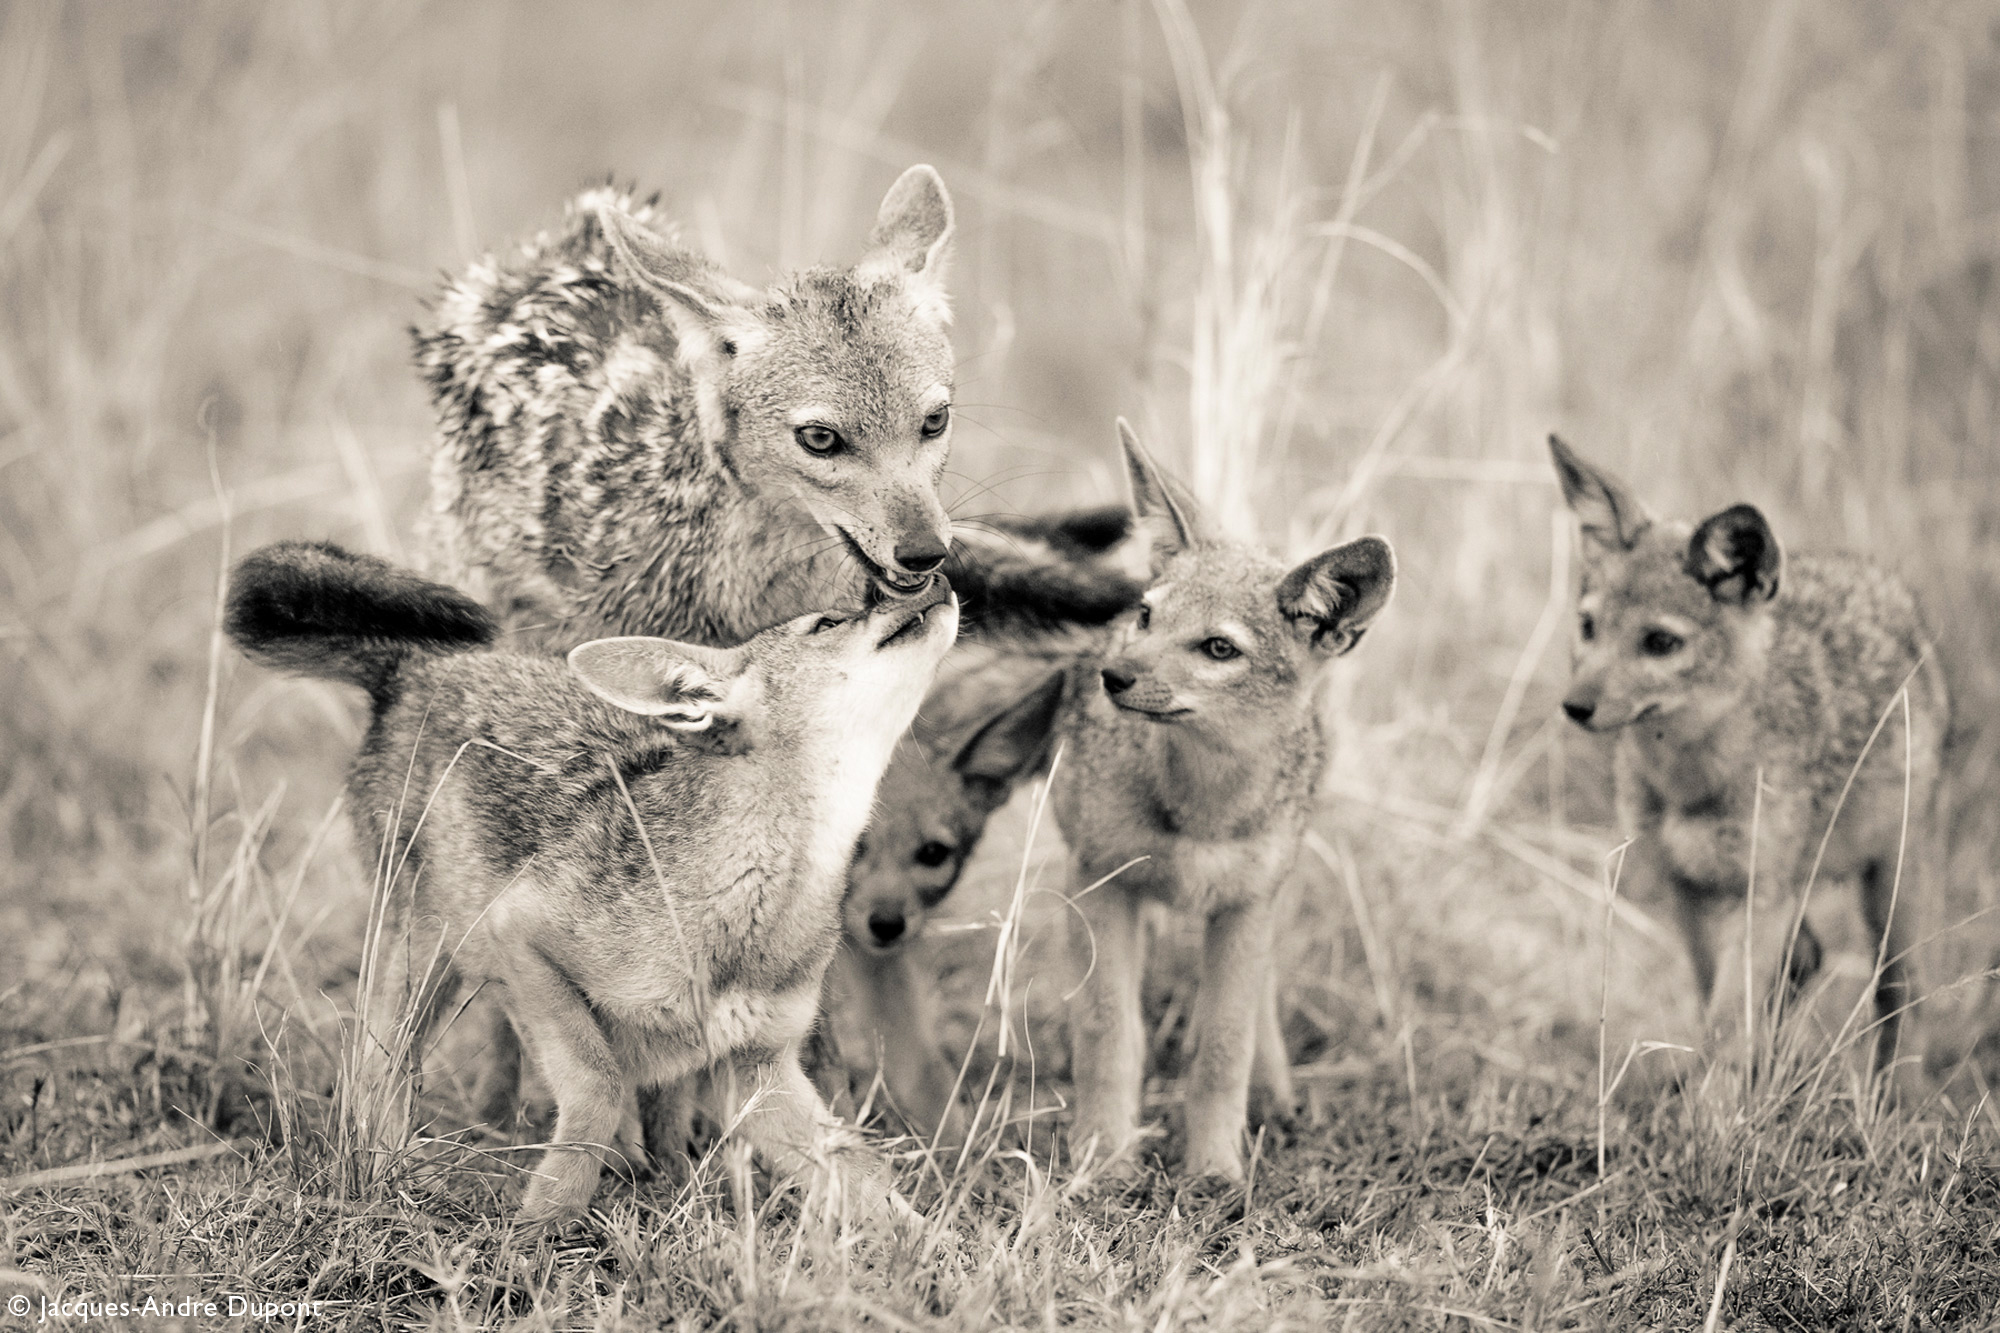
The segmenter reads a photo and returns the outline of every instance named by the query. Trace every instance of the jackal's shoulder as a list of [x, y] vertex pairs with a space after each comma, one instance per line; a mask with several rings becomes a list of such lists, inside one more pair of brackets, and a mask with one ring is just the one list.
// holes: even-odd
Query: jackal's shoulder
[[1819, 735], [1839, 755], [1858, 753], [1884, 713], [1907, 687], [1913, 719], [1926, 731], [1941, 731], [1947, 703], [1934, 649], [1912, 590], [1895, 574], [1867, 560], [1848, 554], [1797, 555], [1787, 563], [1784, 586], [1775, 602], [1775, 630], [1762, 720], [1766, 728], [1800, 736]]

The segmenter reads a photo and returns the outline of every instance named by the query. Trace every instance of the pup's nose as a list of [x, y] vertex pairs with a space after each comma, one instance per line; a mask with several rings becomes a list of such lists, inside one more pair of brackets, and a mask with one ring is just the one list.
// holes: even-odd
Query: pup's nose
[[1563, 705], [1564, 712], [1576, 723], [1587, 726], [1593, 718], [1596, 706], [1593, 702], [1566, 700]]
[[925, 574], [937, 568], [945, 560], [946, 548], [936, 537], [932, 536], [908, 543], [898, 543], [894, 551], [895, 559], [904, 569], [917, 574]]
[[1136, 682], [1136, 675], [1130, 671], [1121, 667], [1106, 667], [1101, 670], [1101, 677], [1107, 692], [1114, 695], [1121, 694], [1132, 687]]
[[892, 943], [903, 936], [908, 926], [902, 908], [884, 905], [871, 909], [867, 921], [870, 933], [878, 944], [885, 945]]

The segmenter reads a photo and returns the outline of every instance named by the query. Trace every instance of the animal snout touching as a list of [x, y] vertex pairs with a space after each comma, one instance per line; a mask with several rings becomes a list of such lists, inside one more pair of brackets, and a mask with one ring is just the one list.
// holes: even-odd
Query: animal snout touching
[[1563, 710], [1571, 720], [1582, 726], [1589, 727], [1596, 712], [1596, 702], [1589, 700], [1572, 698], [1564, 701]]
[[889, 946], [903, 937], [907, 929], [907, 920], [902, 907], [890, 904], [881, 904], [871, 909], [866, 922], [872, 939], [878, 946]]
[[905, 570], [918, 575], [926, 575], [937, 568], [946, 558], [946, 546], [942, 540], [933, 535], [926, 535], [916, 540], [897, 543], [894, 553], [896, 562]]
[[1136, 675], [1127, 668], [1120, 666], [1109, 666], [1101, 669], [1101, 677], [1106, 690], [1109, 694], [1116, 695], [1123, 694], [1136, 683]]

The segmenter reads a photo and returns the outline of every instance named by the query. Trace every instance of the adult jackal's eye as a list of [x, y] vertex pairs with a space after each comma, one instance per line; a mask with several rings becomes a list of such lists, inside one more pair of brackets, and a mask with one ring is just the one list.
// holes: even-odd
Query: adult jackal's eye
[[915, 860], [924, 867], [933, 868], [943, 865], [950, 857], [952, 853], [951, 847], [943, 842], [932, 840], [922, 844], [915, 853]]
[[839, 432], [828, 426], [817, 424], [810, 424], [795, 428], [795, 439], [802, 448], [815, 455], [826, 456], [839, 452], [846, 447], [846, 442]]
[[1595, 638], [1595, 623], [1593, 617], [1587, 613], [1581, 616], [1579, 624], [1579, 634], [1581, 639], [1587, 643]]
[[1681, 637], [1664, 629], [1654, 628], [1646, 631], [1641, 638], [1640, 647], [1642, 653], [1651, 657], [1665, 657], [1677, 652], [1683, 645], [1684, 641]]
[[934, 439], [942, 435], [950, 423], [950, 405], [942, 405], [926, 415], [921, 424], [921, 433], [924, 439]]
[[817, 619], [809, 631], [810, 634], [817, 634], [830, 629], [836, 628], [845, 623], [839, 616], [823, 615]]
[[1137, 627], [1141, 630], [1147, 630], [1150, 625], [1150, 605], [1141, 600], [1137, 608]]
[[1241, 656], [1241, 650], [1227, 638], [1216, 636], [1204, 640], [1200, 646], [1203, 652], [1212, 659], [1218, 661], [1227, 661]]

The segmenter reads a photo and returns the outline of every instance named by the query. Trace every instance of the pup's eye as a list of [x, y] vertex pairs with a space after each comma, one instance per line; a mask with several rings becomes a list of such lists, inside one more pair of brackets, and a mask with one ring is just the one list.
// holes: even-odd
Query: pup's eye
[[1593, 617], [1585, 613], [1581, 618], [1579, 626], [1580, 639], [1587, 642], [1593, 640], [1595, 636], [1595, 623]]
[[810, 424], [795, 428], [795, 439], [801, 447], [813, 454], [823, 456], [834, 454], [846, 448], [846, 442], [839, 432], [828, 426], [817, 424]]
[[915, 852], [915, 859], [920, 866], [933, 868], [943, 865], [952, 855], [952, 848], [944, 843], [934, 840], [923, 843]]
[[1137, 627], [1142, 630], [1149, 628], [1150, 622], [1150, 605], [1142, 601], [1137, 607]]
[[1655, 628], [1645, 632], [1640, 641], [1640, 649], [1643, 654], [1653, 657], [1665, 657], [1678, 651], [1683, 645], [1684, 641], [1681, 637], [1666, 630]]
[[839, 616], [823, 615], [816, 620], [808, 633], [817, 634], [826, 630], [836, 628], [845, 623]]
[[1202, 651], [1213, 660], [1226, 661], [1241, 656], [1241, 650], [1228, 639], [1218, 636], [1205, 639], [1200, 646]]
[[941, 406], [925, 416], [921, 424], [921, 435], [927, 439], [934, 439], [942, 435], [950, 423], [950, 406]]

